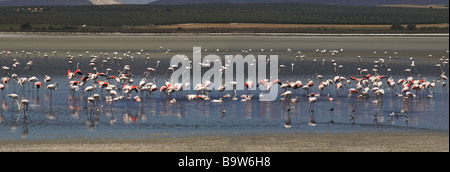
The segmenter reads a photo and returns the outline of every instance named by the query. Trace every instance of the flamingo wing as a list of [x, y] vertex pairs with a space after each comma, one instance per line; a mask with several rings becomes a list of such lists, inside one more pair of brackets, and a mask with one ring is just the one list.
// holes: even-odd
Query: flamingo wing
[[349, 77], [353, 80], [358, 81], [361, 79], [354, 77]]
[[80, 69], [78, 69], [73, 73], [76, 74], [83, 75], [83, 74]]

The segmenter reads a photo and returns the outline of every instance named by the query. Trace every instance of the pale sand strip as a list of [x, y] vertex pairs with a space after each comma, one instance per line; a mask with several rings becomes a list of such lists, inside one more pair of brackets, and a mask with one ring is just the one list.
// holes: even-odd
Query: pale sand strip
[[127, 139], [73, 139], [51, 140], [36, 140], [32, 141], [28, 140], [16, 141], [0, 141], [0, 152], [33, 152], [37, 151], [52, 152], [59, 152], [63, 151], [76, 152], [148, 152], [218, 152], [222, 151], [239, 152], [308, 152], [312, 151], [317, 152], [368, 152], [388, 152], [392, 151], [397, 152], [421, 151], [428, 152], [449, 152], [449, 133], [429, 133], [357, 133], [335, 134], [309, 134], [304, 133], [294, 134], [268, 135], [240, 136], [211, 136], [189, 137], [153, 138]]
[[[143, 27], [151, 27], [171, 29], [175, 29], [179, 27], [186, 29], [201, 29], [216, 28], [239, 29], [243, 29], [248, 28], [246, 29], [257, 28], [261, 29], [264, 28], [280, 29], [297, 28], [297, 29], [304, 28], [311, 28], [315, 29], [320, 28], [325, 28], [348, 29], [355, 29], [359, 28], [372, 29], [390, 29], [391, 25], [344, 25], [322, 24], [275, 24], [253, 23], [197, 23], [189, 23], [185, 24], [166, 25], [150, 26], [140, 26]], [[417, 28], [428, 27], [444, 28], [449, 27], [449, 24], [420, 24], [416, 25]], [[408, 25], [402, 25], [406, 27]]]

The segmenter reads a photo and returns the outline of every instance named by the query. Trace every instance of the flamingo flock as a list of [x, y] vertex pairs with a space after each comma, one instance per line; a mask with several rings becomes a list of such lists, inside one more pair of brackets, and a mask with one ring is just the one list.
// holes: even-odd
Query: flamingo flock
[[[103, 103], [113, 104], [114, 102], [127, 101], [129, 106], [131, 102], [141, 102], [159, 96], [160, 100], [175, 104], [181, 100], [196, 101], [206, 101], [212, 103], [221, 103], [225, 101], [248, 102], [265, 95], [261, 94], [274, 89], [280, 89], [279, 100], [283, 101], [288, 111], [292, 110], [294, 104], [302, 103], [303, 97], [308, 104], [310, 113], [316, 111], [314, 106], [317, 101], [333, 101], [337, 98], [344, 98], [354, 102], [360, 99], [371, 99], [374, 104], [382, 104], [383, 96], [390, 94], [401, 98], [406, 102], [411, 102], [415, 98], [422, 97], [433, 98], [435, 90], [439, 83], [446, 95], [447, 91], [446, 83], [448, 79], [445, 68], [448, 67], [448, 58], [444, 57], [435, 65], [440, 73], [429, 79], [421, 76], [416, 66], [418, 65], [413, 57], [409, 58], [410, 64], [404, 71], [406, 76], [402, 78], [395, 78], [389, 74], [394, 70], [402, 71], [399, 69], [391, 69], [386, 67], [392, 63], [392, 57], [387, 61], [383, 58], [375, 59], [372, 69], [356, 68], [354, 75], [342, 74], [344, 66], [334, 59], [328, 61], [332, 64], [331, 72], [336, 76], [316, 74], [305, 80], [294, 79], [294, 71], [301, 71], [297, 64], [304, 63], [311, 59], [314, 69], [329, 67], [326, 59], [322, 59], [322, 65], [315, 64], [320, 53], [325, 56], [329, 53], [331, 58], [344, 51], [343, 49], [331, 51], [316, 49], [316, 57], [310, 57], [299, 51], [295, 54], [292, 49], [287, 49], [287, 53], [291, 53], [294, 58], [289, 71], [283, 63], [279, 67], [279, 72], [291, 73], [291, 80], [284, 80], [280, 78], [261, 79], [249, 78], [243, 83], [232, 82], [223, 84], [215, 90], [211, 89], [211, 81], [196, 83], [187, 82], [183, 83], [178, 83], [171, 81], [158, 79], [157, 71], [169, 73], [173, 72], [179, 66], [165, 66], [158, 60], [153, 60], [147, 52], [145, 65], [149, 65], [142, 75], [133, 74], [132, 66], [135, 61], [130, 50], [121, 57], [117, 51], [112, 53], [114, 57], [110, 57], [108, 53], [101, 53], [97, 57], [88, 51], [84, 54], [89, 55], [91, 59], [88, 64], [82, 62], [83, 54], [80, 55], [75, 69], [72, 64], [78, 60], [67, 51], [68, 63], [72, 68], [66, 70], [67, 84], [55, 82], [52, 83], [51, 75], [58, 76], [63, 74], [49, 73], [40, 79], [32, 74], [34, 64], [32, 60], [28, 61], [23, 71], [19, 69], [21, 65], [19, 60], [13, 58], [11, 66], [6, 65], [2, 67], [3, 75], [1, 79], [0, 88], [3, 96], [5, 92], [10, 92], [7, 97], [12, 99], [11, 108], [16, 104], [19, 111], [22, 110], [26, 113], [31, 102], [17, 92], [36, 89], [37, 94], [42, 86], [51, 97], [53, 92], [60, 91], [59, 87], [66, 87], [61, 90], [69, 90], [69, 95], [81, 94], [89, 96], [85, 101], [98, 112], [103, 112]], [[2, 64], [9, 63], [9, 59], [15, 56], [9, 51], [1, 51]], [[246, 92], [239, 96], [235, 86], [243, 84]], [[261, 87], [260, 96], [254, 96], [251, 91]], [[30, 59], [31, 53], [23, 51], [22, 56]], [[362, 63], [364, 59], [359, 55], [355, 64]], [[144, 53], [144, 49], [135, 53], [139, 56]], [[44, 54], [44, 60], [49, 60], [48, 53]], [[51, 55], [57, 58], [57, 51], [53, 51]], [[169, 48], [164, 54], [165, 56], [171, 52]], [[192, 85], [193, 91], [185, 90]], [[251, 48], [242, 52], [252, 52]], [[222, 66], [222, 70], [226, 70], [226, 66]], [[234, 88], [227, 92], [226, 88]], [[97, 70], [103, 68], [105, 72]], [[107, 66], [112, 63], [116, 65]], [[162, 46], [158, 51], [162, 51]], [[432, 60], [431, 55], [428, 60]], [[216, 90], [218, 94], [213, 94]], [[226, 113], [225, 109], [221, 112]]]

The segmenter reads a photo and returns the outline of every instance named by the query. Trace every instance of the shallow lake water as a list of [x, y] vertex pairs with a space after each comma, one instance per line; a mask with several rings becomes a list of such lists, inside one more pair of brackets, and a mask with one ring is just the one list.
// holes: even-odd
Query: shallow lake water
[[[378, 131], [401, 132], [440, 131], [449, 132], [449, 98], [448, 87], [442, 87], [439, 77], [443, 69], [448, 76], [448, 65], [441, 68], [434, 66], [441, 63], [440, 58], [448, 59], [448, 37], [267, 37], [207, 37], [201, 36], [179, 37], [36, 37], [0, 37], [0, 51], [10, 51], [10, 55], [0, 54], [0, 66], [12, 67], [13, 59], [20, 61], [21, 65], [8, 73], [17, 73], [21, 78], [35, 76], [42, 82], [45, 75], [50, 75], [52, 79], [51, 83], [59, 82], [58, 89], [51, 92], [43, 88], [38, 90], [27, 84], [21, 88], [12, 78], [2, 91], [0, 115], [0, 140], [31, 139], [102, 138], [177, 137], [204, 135], [231, 135], [296, 133], [300, 132], [319, 133], [374, 132]], [[83, 92], [83, 87], [72, 95], [69, 90], [69, 79], [65, 76], [68, 69], [76, 70], [76, 64], [80, 62], [79, 68], [85, 73], [94, 72], [89, 66], [90, 55], [100, 56], [96, 65], [98, 72], [106, 72], [107, 67], [113, 69], [112, 75], [117, 75], [126, 63], [131, 66], [135, 86], [144, 77], [142, 73], [149, 67], [155, 67], [157, 61], [161, 61], [160, 68], [150, 76], [149, 80], [157, 78], [156, 86], [161, 87], [170, 75], [168, 68], [171, 57], [177, 54], [184, 54], [192, 58], [192, 46], [202, 46], [202, 55], [215, 54], [220, 56], [241, 54], [268, 55], [279, 55], [279, 64], [288, 66], [279, 70], [279, 79], [283, 82], [301, 80], [305, 85], [308, 79], [312, 80], [315, 84], [310, 91], [321, 95], [314, 105], [313, 113], [304, 89], [292, 90], [293, 98], [298, 97], [299, 101], [290, 105], [290, 111], [279, 95], [276, 101], [264, 102], [258, 100], [259, 91], [251, 91], [255, 98], [250, 101], [223, 99], [223, 104], [202, 100], [189, 101], [184, 95], [195, 94], [195, 91], [184, 91], [174, 94], [169, 100], [166, 95], [156, 91], [149, 95], [133, 92], [131, 97], [139, 95], [142, 102], [122, 100], [111, 103], [106, 102], [107, 91], [97, 88], [95, 92], [100, 95], [100, 103], [96, 102], [94, 108], [87, 100], [89, 94]], [[356, 81], [352, 81], [338, 94], [335, 83], [322, 91], [317, 90], [320, 80], [316, 78], [316, 73], [323, 75], [325, 79], [332, 79], [336, 76], [342, 76], [349, 80], [351, 76], [360, 77], [357, 68], [372, 70], [375, 61], [384, 58], [387, 66], [379, 68], [379, 75], [391, 76], [395, 81], [411, 76], [417, 79], [425, 78], [429, 81], [436, 80], [436, 87], [418, 92], [417, 97], [406, 100], [396, 95], [402, 89], [396, 84], [397, 89], [387, 88], [386, 78], [382, 80], [385, 93], [379, 103], [374, 103], [376, 96], [371, 92], [369, 99], [347, 98], [348, 90], [356, 87]], [[17, 112], [17, 105], [7, 95], [12, 93], [18, 94], [19, 100], [26, 99], [30, 101], [26, 117], [23, 111]], [[211, 99], [218, 99], [226, 94], [235, 94], [230, 91], [211, 91]], [[417, 67], [411, 72], [404, 72], [405, 68], [409, 70], [412, 59]], [[34, 61], [31, 70], [24, 71], [27, 61]], [[334, 71], [331, 60], [344, 67]], [[248, 94], [246, 90], [237, 91], [238, 96]], [[304, 60], [294, 59], [299, 55], [306, 55]], [[68, 64], [69, 56], [74, 56], [72, 64]], [[335, 101], [327, 101], [328, 93]], [[328, 51], [339, 50], [334, 56]], [[310, 121], [316, 121], [316, 126], [309, 125]], [[120, 62], [113, 57], [124, 57]], [[49, 59], [45, 60], [44, 53], [49, 54]], [[428, 58], [429, 53], [433, 55], [432, 62]], [[173, 98], [177, 99], [176, 103], [168, 102]], [[128, 52], [134, 59], [124, 56]], [[295, 64], [294, 72], [291, 69], [291, 63]], [[279, 94], [283, 93], [284, 89], [278, 88]], [[433, 98], [427, 98], [433, 90]], [[325, 53], [315, 51], [327, 49]], [[109, 62], [101, 63], [109, 57]], [[399, 115], [388, 116], [393, 112]], [[150, 60], [145, 59], [148, 52]], [[360, 62], [356, 56], [362, 56]], [[87, 85], [92, 85], [93, 81], [89, 81]], [[4, 72], [2, 77], [9, 74]]]

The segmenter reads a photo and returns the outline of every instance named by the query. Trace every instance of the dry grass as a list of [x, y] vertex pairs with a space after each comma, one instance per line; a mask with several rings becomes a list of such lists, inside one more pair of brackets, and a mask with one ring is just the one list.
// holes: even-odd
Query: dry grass
[[[282, 28], [291, 29], [307, 29], [324, 28], [347, 29], [353, 29], [351, 28], [360, 29], [390, 29], [391, 25], [329, 25], [323, 24], [319, 25], [313, 24], [268, 24], [246, 23], [230, 23], [226, 24], [216, 23], [209, 24], [195, 23], [187, 24], [165, 25], [157, 26], [157, 28], [168, 29], [175, 29], [179, 27], [185, 29], [206, 29], [210, 28], [221, 29], [249, 29], [253, 28], [268, 29], [278, 29]], [[431, 27], [444, 28], [449, 27], [449, 24], [420, 24], [416, 26], [419, 28], [424, 27]]]
[[428, 8], [432, 7], [434, 9], [448, 9], [448, 7], [441, 5], [419, 5], [403, 4], [396, 4], [392, 5], [381, 5], [379, 6], [386, 7], [394, 7], [411, 8]]
[[421, 24], [417, 25], [418, 28], [427, 27], [431, 27], [444, 28], [448, 28], [449, 26], [449, 24]]
[[188, 29], [214, 28], [320, 28], [318, 27], [322, 28], [326, 27], [331, 28], [379, 28], [390, 27], [387, 25], [320, 25], [310, 24], [312, 25], [304, 24], [268, 24], [246, 23], [237, 23], [221, 24], [215, 23], [217, 24], [205, 24], [197, 23], [195, 24], [182, 24], [172, 25], [158, 26], [161, 28], [175, 28], [180, 27]]

